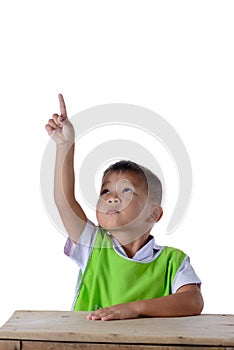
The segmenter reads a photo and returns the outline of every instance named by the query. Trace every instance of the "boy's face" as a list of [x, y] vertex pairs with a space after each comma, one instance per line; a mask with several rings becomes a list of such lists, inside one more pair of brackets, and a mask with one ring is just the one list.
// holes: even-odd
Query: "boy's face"
[[117, 172], [112, 171], [103, 178], [99, 200], [98, 199], [96, 214], [99, 225], [108, 230], [122, 229], [123, 230], [136, 230], [144, 234], [147, 230], [153, 226], [152, 218], [149, 223], [152, 205], [151, 206], [148, 200], [147, 182], [142, 175], [135, 173], [131, 171]]

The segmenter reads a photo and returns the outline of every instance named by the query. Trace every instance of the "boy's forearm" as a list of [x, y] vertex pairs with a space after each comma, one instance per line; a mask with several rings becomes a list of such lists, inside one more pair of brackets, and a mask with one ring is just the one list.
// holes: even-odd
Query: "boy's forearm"
[[153, 299], [141, 300], [120, 304], [115, 305], [100, 309], [92, 312], [86, 317], [90, 320], [98, 320], [100, 319], [106, 321], [116, 319], [122, 319], [137, 318], [141, 316], [150, 317], [175, 317], [190, 316], [199, 315], [203, 308], [203, 299], [199, 289], [192, 291], [182, 291], [166, 296]]
[[66, 144], [56, 145], [56, 161], [55, 166], [54, 189], [54, 195], [55, 203], [59, 212], [61, 218], [70, 238], [75, 242], [77, 242], [85, 226], [87, 219], [85, 214], [80, 204], [76, 201], [75, 194], [75, 185], [74, 162], [74, 143]]
[[198, 291], [188, 291], [186, 292], [177, 293], [166, 296], [154, 299], [145, 300], [141, 300], [133, 302], [139, 316], [158, 317], [175, 317], [196, 315], [200, 314], [202, 310], [203, 306], [203, 301], [201, 293]]
[[56, 145], [56, 160], [55, 165], [54, 188], [54, 196], [56, 204], [61, 206], [64, 205], [72, 205], [75, 200], [75, 193], [74, 195], [75, 187], [74, 162], [74, 151], [75, 147], [74, 144], [65, 143], [60, 145]]

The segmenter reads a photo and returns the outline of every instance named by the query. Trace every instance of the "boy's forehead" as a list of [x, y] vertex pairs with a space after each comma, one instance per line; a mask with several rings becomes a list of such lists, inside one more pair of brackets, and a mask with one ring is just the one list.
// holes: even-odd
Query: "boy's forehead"
[[126, 182], [131, 183], [136, 187], [142, 186], [145, 182], [145, 180], [142, 174], [134, 172], [135, 171], [122, 171], [118, 172], [114, 171], [111, 171], [104, 176], [102, 180], [102, 186], [109, 183], [123, 182], [127, 181]]

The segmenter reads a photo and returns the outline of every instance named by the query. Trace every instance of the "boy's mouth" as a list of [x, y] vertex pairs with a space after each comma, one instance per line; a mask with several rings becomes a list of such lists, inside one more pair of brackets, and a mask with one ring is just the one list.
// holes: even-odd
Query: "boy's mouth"
[[121, 212], [116, 209], [112, 208], [111, 209], [107, 209], [109, 210], [105, 213], [108, 214], [118, 214]]

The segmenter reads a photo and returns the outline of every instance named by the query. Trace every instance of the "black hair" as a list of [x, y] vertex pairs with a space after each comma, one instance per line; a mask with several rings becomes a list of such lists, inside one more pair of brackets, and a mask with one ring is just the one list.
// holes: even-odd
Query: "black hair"
[[121, 172], [130, 171], [140, 175], [145, 179], [148, 190], [150, 200], [160, 205], [161, 204], [162, 196], [162, 187], [161, 182], [157, 176], [147, 168], [134, 162], [130, 160], [122, 160], [110, 165], [104, 172], [103, 174], [103, 178], [108, 174], [111, 172]]

